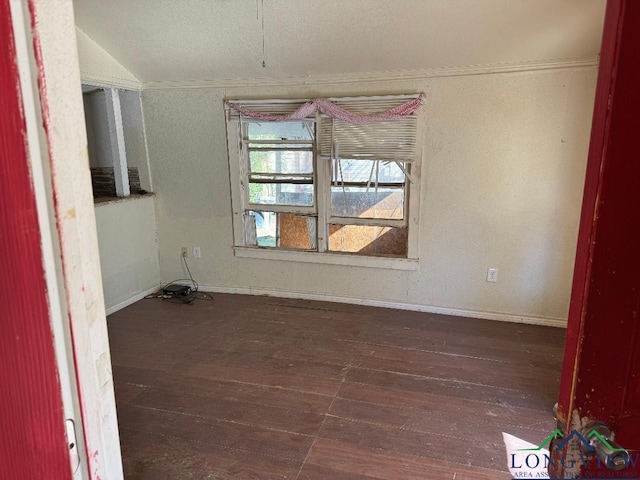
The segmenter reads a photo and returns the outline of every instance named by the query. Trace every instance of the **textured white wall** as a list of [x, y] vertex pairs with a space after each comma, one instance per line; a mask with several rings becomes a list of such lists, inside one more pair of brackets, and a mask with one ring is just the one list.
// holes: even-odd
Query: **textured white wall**
[[125, 200], [96, 205], [95, 211], [104, 297], [107, 310], [126, 302], [137, 295], [159, 286], [160, 280], [153, 195]]
[[[596, 67], [529, 72], [426, 79], [419, 81], [349, 84], [337, 86], [259, 87], [144, 90], [142, 95], [152, 176], [157, 197], [157, 219], [161, 277], [164, 282], [183, 276], [180, 259], [180, 246], [202, 246], [202, 260], [191, 260], [193, 274], [200, 283], [222, 289], [247, 288], [337, 296], [547, 319], [566, 319], [595, 87]], [[222, 102], [224, 97], [235, 98], [246, 96], [272, 98], [408, 93], [427, 92], [424, 166], [422, 195], [420, 265], [417, 272], [250, 259], [234, 257], [225, 121]], [[487, 267], [499, 268], [499, 283], [491, 284], [485, 281]]]

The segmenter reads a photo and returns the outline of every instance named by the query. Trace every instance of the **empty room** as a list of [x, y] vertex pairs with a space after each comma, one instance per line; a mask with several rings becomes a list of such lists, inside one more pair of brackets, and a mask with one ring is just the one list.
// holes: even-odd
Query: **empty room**
[[[640, 178], [637, 141], [639, 6], [626, 0], [351, 0], [216, 0], [183, 2], [62, 0], [0, 0], [8, 23], [6, 92], [18, 91], [14, 110], [19, 141], [5, 149], [27, 163], [1, 182], [4, 197], [25, 209], [6, 208], [4, 254], [12, 273], [1, 290], [31, 289], [24, 297], [3, 293], [8, 313], [4, 379], [16, 394], [3, 399], [6, 412], [22, 411], [34, 429], [23, 429], [19, 415], [2, 426], [14, 433], [0, 478], [139, 479], [417, 479], [632, 478], [640, 464], [640, 354], [637, 222]], [[28, 453], [34, 444], [29, 431], [47, 439], [36, 462]], [[42, 403], [19, 408], [41, 381]], [[38, 342], [23, 346], [19, 338], [39, 338]]]

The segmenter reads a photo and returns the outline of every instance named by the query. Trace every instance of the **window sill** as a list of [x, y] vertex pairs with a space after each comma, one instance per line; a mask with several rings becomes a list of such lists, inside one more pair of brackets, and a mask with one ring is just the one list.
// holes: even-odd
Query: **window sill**
[[236, 246], [234, 249], [234, 256], [241, 258], [249, 258], [288, 261], [307, 263], [315, 263], [389, 269], [402, 270], [419, 270], [419, 263], [417, 259], [412, 259], [385, 257], [364, 256], [353, 254], [323, 253], [309, 252], [279, 249], [264, 248], [240, 247]]
[[147, 192], [143, 194], [132, 194], [126, 197], [102, 197], [94, 198], [94, 206], [99, 207], [116, 203], [120, 203], [152, 197], [155, 195], [153, 192]]

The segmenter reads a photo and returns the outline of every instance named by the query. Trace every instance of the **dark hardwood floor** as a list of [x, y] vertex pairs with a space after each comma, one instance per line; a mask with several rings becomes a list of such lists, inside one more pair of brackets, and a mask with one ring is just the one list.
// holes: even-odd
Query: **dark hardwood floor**
[[192, 305], [153, 299], [143, 300], [110, 316], [108, 321], [125, 476], [128, 480], [195, 479], [480, 479], [509, 478], [501, 431], [538, 444], [556, 427], [551, 410], [557, 395], [564, 330], [551, 328], [352, 305], [251, 296], [215, 294], [214, 301], [198, 300]]

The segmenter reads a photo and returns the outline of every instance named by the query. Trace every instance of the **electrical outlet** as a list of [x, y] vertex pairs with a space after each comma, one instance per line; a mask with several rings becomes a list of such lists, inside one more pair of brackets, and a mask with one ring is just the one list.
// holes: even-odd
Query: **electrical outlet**
[[493, 283], [497, 282], [498, 276], [498, 269], [494, 268], [488, 268], [487, 273], [486, 281], [489, 282]]
[[198, 246], [193, 246], [192, 250], [193, 256], [194, 258], [199, 259], [201, 258], [201, 248]]
[[181, 247], [181, 256], [185, 258], [188, 258], [188, 251], [187, 247]]

